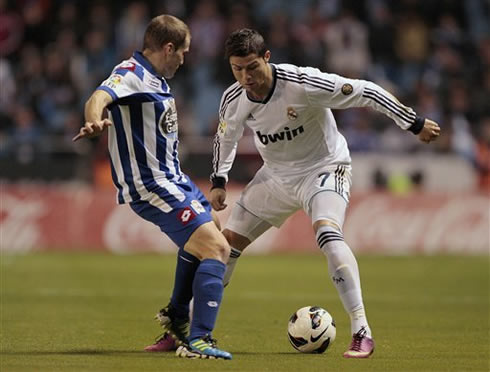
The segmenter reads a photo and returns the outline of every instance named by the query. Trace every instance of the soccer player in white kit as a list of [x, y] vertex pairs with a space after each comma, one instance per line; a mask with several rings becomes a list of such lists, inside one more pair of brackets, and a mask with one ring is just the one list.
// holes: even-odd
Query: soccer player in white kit
[[351, 183], [351, 160], [345, 138], [339, 133], [331, 109], [369, 106], [392, 118], [401, 129], [411, 131], [427, 144], [438, 137], [440, 129], [437, 123], [420, 117], [410, 108], [403, 105], [387, 91], [372, 82], [349, 79], [308, 67], [269, 63], [271, 55], [260, 33], [249, 29], [242, 29], [232, 33], [226, 41], [225, 52], [236, 80], [223, 94], [219, 111], [219, 127], [214, 141], [211, 204], [217, 212], [226, 208], [226, 182], [236, 154], [237, 144], [246, 125], [254, 132], [255, 145], [265, 163], [243, 191], [231, 214], [223, 233], [232, 247], [223, 284], [228, 284], [237, 260], [244, 249], [272, 226], [280, 227], [287, 218], [301, 208], [311, 217], [318, 245], [328, 259], [328, 271], [351, 321], [352, 342], [343, 356], [349, 358], [367, 358], [373, 353], [375, 345], [367, 319], [362, 297], [359, 272], [356, 258], [344, 240], [342, 231]]

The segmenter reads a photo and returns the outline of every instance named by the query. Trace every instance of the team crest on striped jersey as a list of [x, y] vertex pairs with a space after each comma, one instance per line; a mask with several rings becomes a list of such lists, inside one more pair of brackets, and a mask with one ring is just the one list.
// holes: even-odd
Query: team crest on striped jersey
[[178, 128], [178, 124], [177, 113], [175, 102], [172, 98], [167, 101], [168, 107], [165, 112], [162, 116], [160, 120], [160, 124], [159, 124], [162, 129], [164, 133], [168, 134], [172, 133], [177, 132]]
[[290, 106], [288, 107], [287, 108], [287, 117], [291, 120], [296, 120], [298, 118], [298, 114], [294, 109], [294, 108]]

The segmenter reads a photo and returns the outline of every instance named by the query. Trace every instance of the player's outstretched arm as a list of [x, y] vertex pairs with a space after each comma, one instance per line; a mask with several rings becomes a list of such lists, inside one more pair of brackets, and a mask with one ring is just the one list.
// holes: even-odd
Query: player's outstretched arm
[[96, 90], [88, 100], [85, 106], [85, 118], [86, 120], [84, 125], [73, 139], [74, 142], [82, 138], [92, 138], [101, 134], [107, 127], [112, 125], [112, 122], [106, 118], [102, 118], [105, 107], [113, 101], [112, 97], [107, 92], [100, 90]]
[[228, 206], [225, 202], [226, 198], [226, 190], [223, 188], [214, 188], [211, 190], [210, 199], [210, 203], [214, 210], [219, 211], [223, 210]]
[[435, 122], [431, 120], [425, 118], [424, 125], [421, 131], [418, 135], [420, 141], [427, 143], [429, 143], [436, 140], [437, 138], [440, 134], [440, 129], [439, 125]]

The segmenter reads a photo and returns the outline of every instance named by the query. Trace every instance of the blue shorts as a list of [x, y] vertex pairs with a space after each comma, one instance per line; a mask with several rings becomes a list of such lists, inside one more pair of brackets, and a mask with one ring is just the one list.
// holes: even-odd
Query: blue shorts
[[[185, 244], [196, 229], [205, 223], [212, 221], [211, 208], [210, 203], [196, 185], [187, 177], [187, 183], [183, 184], [176, 184], [179, 190], [185, 195], [185, 199], [181, 202], [174, 199], [171, 204], [173, 209], [167, 213], [145, 200], [139, 200], [130, 203], [131, 208], [142, 218], [157, 225], [178, 247], [183, 248]], [[162, 199], [166, 199], [166, 195], [159, 195]]]

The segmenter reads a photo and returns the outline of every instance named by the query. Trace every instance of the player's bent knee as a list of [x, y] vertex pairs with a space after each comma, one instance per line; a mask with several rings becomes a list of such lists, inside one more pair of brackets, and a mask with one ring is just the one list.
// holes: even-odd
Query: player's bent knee
[[201, 260], [210, 258], [219, 260], [226, 263], [229, 256], [230, 250], [229, 244], [221, 232], [217, 228], [213, 222], [211, 222], [200, 226], [194, 233], [184, 247], [185, 250], [199, 258]]
[[230, 254], [230, 247], [228, 243], [224, 237], [220, 234], [220, 239], [213, 239], [212, 243], [208, 244], [205, 244], [205, 249], [209, 257], [203, 257], [206, 258], [212, 258], [216, 259], [225, 263], [227, 262]]
[[228, 259], [230, 250], [228, 243], [226, 241], [222, 242], [214, 240], [208, 240], [206, 241], [202, 241], [197, 244], [186, 244], [184, 249], [197, 257], [201, 260], [208, 259], [215, 259], [220, 261], [226, 263]]
[[223, 230], [223, 234], [230, 246], [241, 251], [243, 251], [251, 242], [249, 239], [243, 236], [228, 229], [224, 229], [226, 230]]

